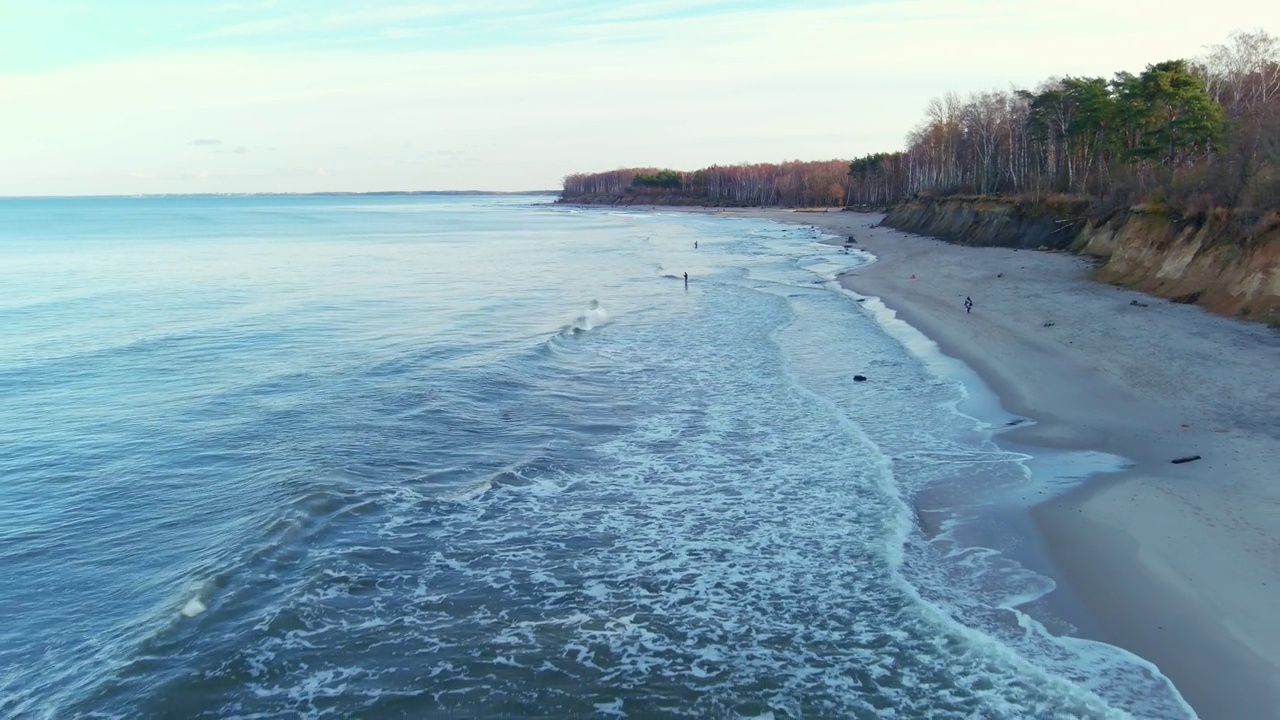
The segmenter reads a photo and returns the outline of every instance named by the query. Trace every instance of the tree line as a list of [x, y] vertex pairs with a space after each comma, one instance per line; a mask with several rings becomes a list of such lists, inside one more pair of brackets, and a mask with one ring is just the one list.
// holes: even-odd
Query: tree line
[[1063, 77], [1047, 79], [1036, 88], [946, 95], [929, 103], [924, 120], [907, 137], [905, 151], [872, 154], [851, 161], [787, 162], [714, 166], [691, 172], [652, 168], [633, 168], [565, 177], [562, 199], [648, 195], [698, 204], [772, 205], [795, 207], [846, 205], [890, 205], [919, 194], [1014, 194], [1040, 200], [1055, 194], [1090, 197], [1107, 206], [1142, 201], [1157, 201], [1188, 213], [1215, 207], [1280, 208], [1280, 40], [1264, 31], [1237, 32], [1199, 58], [1155, 63], [1140, 73], [1118, 72], [1112, 77]]
[[848, 160], [830, 160], [809, 162], [796, 161], [713, 166], [690, 172], [652, 168], [629, 168], [597, 173], [573, 174], [565, 178], [562, 198], [567, 201], [595, 196], [606, 197], [632, 196], [674, 199], [696, 204], [718, 204], [748, 206], [762, 205], [792, 207], [836, 206], [844, 204], [848, 185]]
[[890, 204], [922, 192], [939, 195], [1011, 193], [1041, 199], [1050, 193], [1088, 196], [1112, 205], [1155, 200], [1191, 213], [1214, 207], [1275, 208], [1280, 200], [1280, 41], [1262, 30], [1237, 33], [1196, 60], [1173, 60], [1150, 65], [1140, 74], [1121, 72], [1111, 77], [1065, 77], [1046, 80], [1037, 89], [981, 92], [963, 98], [953, 93], [929, 103], [924, 121], [908, 135], [906, 151], [870, 155], [854, 160], [849, 166], [849, 200], [856, 204]]

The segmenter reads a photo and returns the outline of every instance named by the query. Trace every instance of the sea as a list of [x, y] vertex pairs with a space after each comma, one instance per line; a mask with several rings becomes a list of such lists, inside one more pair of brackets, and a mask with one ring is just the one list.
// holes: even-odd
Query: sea
[[736, 216], [555, 205], [550, 197], [461, 195], [0, 198], [0, 718], [1187, 718], [1193, 713], [1158, 668], [1112, 645], [1081, 639], [1045, 599], [1056, 583], [1024, 525], [1026, 498], [1078, 481], [1097, 457], [1042, 458], [998, 442], [1001, 428], [1017, 423], [973, 376], [879, 302], [841, 289], [835, 278], [876, 258], [839, 247], [815, 228]]

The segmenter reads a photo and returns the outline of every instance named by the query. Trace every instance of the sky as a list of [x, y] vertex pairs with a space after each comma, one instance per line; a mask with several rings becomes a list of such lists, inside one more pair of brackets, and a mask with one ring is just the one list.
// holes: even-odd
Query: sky
[[742, 0], [653, 0], [593, 2], [346, 0], [0, 0], [0, 195], [558, 189], [564, 175], [641, 165], [691, 170], [714, 164], [843, 158], [900, 149], [931, 98], [945, 94], [1034, 86], [1052, 75], [1110, 75], [1172, 58], [1199, 56], [1234, 30], [1262, 29], [1280, 35], [1280, 3], [1234, 0], [1194, 4], [1180, 0], [864, 0], [789, 2]]

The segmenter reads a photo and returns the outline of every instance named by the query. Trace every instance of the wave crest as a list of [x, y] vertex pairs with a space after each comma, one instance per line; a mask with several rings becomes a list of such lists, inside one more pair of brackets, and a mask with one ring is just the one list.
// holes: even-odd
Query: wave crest
[[563, 327], [561, 331], [561, 335], [575, 335], [595, 329], [608, 323], [610, 319], [608, 312], [600, 305], [599, 301], [593, 299], [589, 304], [587, 309], [570, 323]]

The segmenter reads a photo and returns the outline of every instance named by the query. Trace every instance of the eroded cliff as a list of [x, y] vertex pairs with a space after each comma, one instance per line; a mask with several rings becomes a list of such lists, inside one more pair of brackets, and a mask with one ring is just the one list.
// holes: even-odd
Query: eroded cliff
[[894, 208], [883, 221], [888, 226], [965, 245], [988, 245], [1037, 249], [1067, 250], [1106, 259], [1095, 275], [1101, 281], [1131, 287], [1182, 302], [1198, 302], [1214, 312], [1274, 323], [1280, 322], [1280, 212], [1250, 215], [1218, 209], [1189, 219], [1159, 208], [1139, 206], [1102, 215], [1091, 212], [1088, 200], [1062, 198], [1038, 202], [994, 197], [926, 198], [913, 199]]

